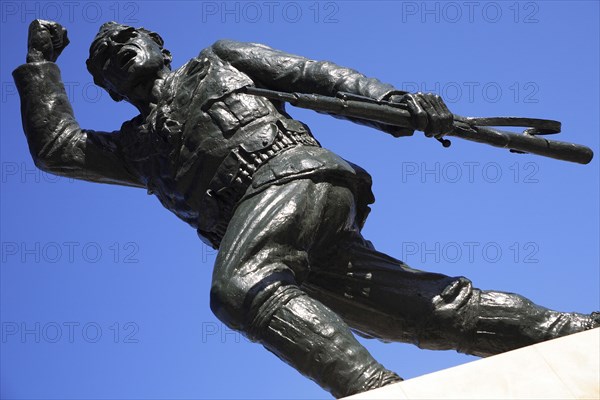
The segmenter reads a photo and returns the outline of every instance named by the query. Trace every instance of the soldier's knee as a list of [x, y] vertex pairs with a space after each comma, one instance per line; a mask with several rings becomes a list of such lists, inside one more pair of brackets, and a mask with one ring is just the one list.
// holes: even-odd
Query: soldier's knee
[[278, 301], [273, 300], [279, 297], [283, 288], [296, 287], [293, 278], [293, 274], [283, 273], [277, 273], [258, 279], [248, 279], [248, 277], [234, 277], [227, 280], [215, 279], [212, 285], [210, 293], [210, 307], [215, 316], [230, 328], [247, 333], [253, 329], [257, 319], [265, 318], [266, 309], [275, 309]]
[[210, 308], [215, 316], [229, 327], [233, 329], [237, 329], [241, 322], [236, 314], [235, 309], [236, 308], [232, 303], [233, 291], [226, 286], [217, 284], [213, 284], [210, 291]]

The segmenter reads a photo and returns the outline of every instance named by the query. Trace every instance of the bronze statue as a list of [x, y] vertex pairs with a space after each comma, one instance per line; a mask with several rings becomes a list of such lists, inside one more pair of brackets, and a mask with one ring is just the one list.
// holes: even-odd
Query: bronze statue
[[117, 101], [125, 100], [137, 107], [141, 115], [124, 123], [119, 131], [110, 133], [81, 129], [74, 117], [55, 61], [68, 42], [65, 28], [54, 22], [34, 20], [29, 31], [27, 63], [18, 67], [13, 74], [21, 97], [23, 124], [33, 159], [41, 170], [91, 181], [144, 188], [156, 195], [163, 205], [193, 227], [205, 242], [218, 249], [211, 292], [211, 309], [225, 324], [259, 343], [339, 398], [402, 380], [375, 360], [351, 333], [388, 341], [409, 342], [426, 349], [451, 349], [470, 354], [485, 356], [600, 326], [600, 313], [584, 314], [559, 312], [540, 307], [519, 295], [473, 288], [469, 279], [416, 270], [376, 249], [360, 233], [374, 199], [368, 173], [320, 146], [306, 125], [288, 116], [282, 101], [248, 93], [247, 87], [335, 96], [341, 92], [395, 105], [410, 113], [412, 129], [354, 117], [345, 117], [397, 136], [410, 135], [416, 129], [439, 139], [453, 130], [453, 116], [438, 95], [406, 93], [347, 68], [281, 52], [260, 44], [218, 41], [174, 72], [170, 68], [171, 56], [158, 33], [110, 22], [103, 25], [91, 46], [87, 66], [97, 83]]

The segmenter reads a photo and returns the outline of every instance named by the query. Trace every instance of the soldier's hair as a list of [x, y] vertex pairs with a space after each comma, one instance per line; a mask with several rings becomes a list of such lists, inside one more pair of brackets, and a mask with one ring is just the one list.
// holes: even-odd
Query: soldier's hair
[[[111, 38], [112, 36], [125, 29], [132, 27], [112, 21], [103, 24], [100, 28], [91, 45], [89, 51], [89, 57], [86, 61], [86, 65], [88, 70], [92, 76], [95, 84], [104, 88], [116, 102], [124, 99], [122, 96], [107, 88], [103, 74], [103, 66], [95, 64], [93, 60]], [[147, 34], [152, 40], [158, 44], [162, 52], [165, 61], [165, 65], [170, 69], [172, 58], [170, 51], [164, 48], [164, 42], [162, 38], [158, 33], [140, 27], [135, 29], [139, 32]]]

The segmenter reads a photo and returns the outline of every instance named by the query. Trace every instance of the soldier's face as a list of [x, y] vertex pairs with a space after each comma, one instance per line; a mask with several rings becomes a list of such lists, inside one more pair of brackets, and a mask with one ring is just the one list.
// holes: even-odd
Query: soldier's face
[[108, 89], [126, 97], [139, 85], [155, 78], [158, 72], [165, 67], [165, 61], [160, 46], [147, 34], [130, 27], [111, 33], [101, 45], [93, 61], [97, 65], [101, 66], [104, 80]]

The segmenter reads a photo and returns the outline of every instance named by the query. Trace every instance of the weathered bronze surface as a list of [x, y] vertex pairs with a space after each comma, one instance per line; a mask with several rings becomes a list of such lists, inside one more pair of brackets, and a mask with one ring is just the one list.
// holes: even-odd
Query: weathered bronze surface
[[410, 116], [410, 125], [402, 127], [351, 116], [340, 116], [397, 136], [411, 135], [415, 129], [443, 141], [443, 135], [453, 132], [456, 120], [438, 95], [406, 93], [350, 69], [281, 52], [260, 44], [218, 41], [174, 72], [170, 68], [171, 56], [156, 33], [112, 23], [104, 24], [91, 46], [87, 65], [96, 83], [106, 89], [116, 101], [125, 100], [137, 107], [141, 115], [124, 123], [119, 131], [109, 133], [82, 129], [75, 120], [55, 61], [68, 42], [66, 30], [55, 22], [36, 20], [30, 25], [27, 61], [13, 72], [21, 98], [24, 129], [35, 164], [46, 172], [97, 182], [140, 187], [157, 196], [163, 205], [197, 230], [201, 239], [219, 250], [214, 269], [210, 308], [223, 322], [257, 342], [337, 397], [370, 390], [402, 379], [378, 363], [350, 332], [387, 341], [409, 342], [428, 349], [455, 349], [464, 353], [486, 356], [599, 326], [600, 315], [558, 312], [543, 308], [518, 295], [474, 288], [468, 279], [415, 270], [400, 261], [378, 251], [360, 233], [374, 199], [368, 172], [321, 147], [306, 125], [288, 116], [283, 101], [246, 93], [248, 87], [335, 97], [340, 92], [397, 106]]

